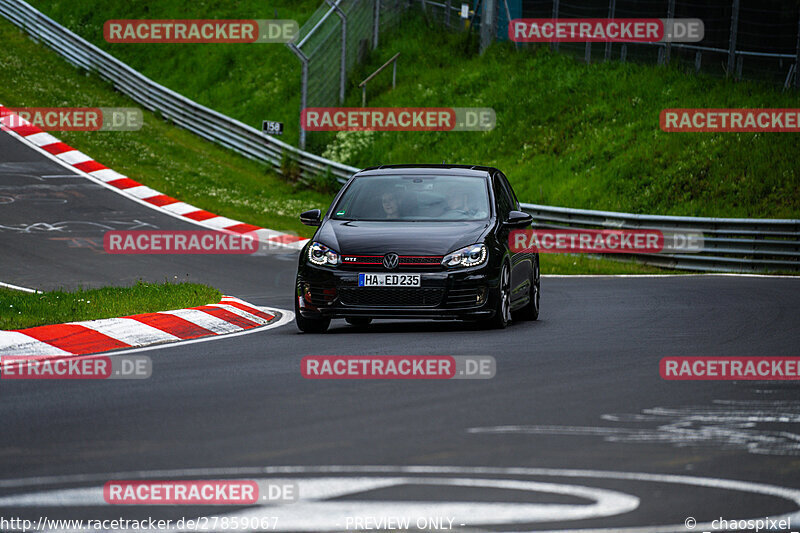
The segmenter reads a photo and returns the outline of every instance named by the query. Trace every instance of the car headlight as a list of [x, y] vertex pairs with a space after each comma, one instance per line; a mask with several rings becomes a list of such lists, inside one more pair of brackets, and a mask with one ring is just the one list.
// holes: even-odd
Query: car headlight
[[488, 255], [487, 247], [483, 244], [474, 244], [452, 252], [448, 254], [443, 258], [442, 263], [445, 267], [471, 267], [480, 265], [486, 262]]
[[335, 266], [341, 263], [341, 256], [335, 251], [319, 242], [313, 242], [308, 250], [308, 258], [311, 263], [317, 265], [322, 265]]

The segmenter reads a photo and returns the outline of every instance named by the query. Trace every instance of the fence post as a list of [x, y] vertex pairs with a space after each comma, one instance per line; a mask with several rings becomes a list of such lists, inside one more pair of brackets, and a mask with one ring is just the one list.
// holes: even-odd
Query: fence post
[[794, 84], [796, 88], [800, 88], [800, 14], [798, 17], [798, 30], [797, 37], [796, 58], [794, 76]]
[[480, 33], [480, 52], [482, 55], [494, 40], [496, 35], [497, 21], [497, 5], [496, 0], [483, 0]]
[[[552, 16], [553, 20], [558, 18], [559, 10], [559, 0], [553, 0], [553, 9]], [[559, 43], [556, 39], [556, 41], [551, 43], [551, 49], [554, 51], [558, 51], [559, 47]]]
[[732, 7], [731, 26], [729, 44], [729, 49], [727, 65], [727, 71], [726, 76], [729, 77], [733, 73], [735, 65], [735, 54], [738, 25], [739, 4], [741, 0], [732, 0]]
[[[667, 13], [667, 19], [674, 19], [675, 4], [675, 0], [669, 0], [668, 4]], [[671, 57], [671, 41], [668, 41], [665, 46], [665, 64], [669, 64]]]
[[702, 53], [698, 50], [695, 55], [695, 71], [698, 72], [701, 70]]
[[[609, 5], [608, 18], [613, 19], [615, 15], [616, 0], [610, 0]], [[612, 45], [611, 41], [607, 41], [605, 45], [605, 51], [604, 60], [607, 61], [610, 59], [611, 55]]]
[[376, 49], [378, 47], [379, 39], [379, 28], [380, 18], [381, 0], [375, 0], [374, 6], [373, 29], [373, 49]]
[[288, 43], [287, 45], [300, 60], [302, 65], [301, 84], [301, 98], [300, 107], [299, 130], [299, 136], [298, 143], [301, 150], [305, 150], [306, 138], [306, 133], [303, 127], [302, 120], [302, 113], [305, 109], [307, 105], [308, 79], [308, 66], [309, 58], [293, 43]]
[[587, 41], [585, 44], [585, 64], [589, 64], [591, 60], [591, 42]]
[[327, 3], [335, 10], [341, 21], [342, 28], [341, 35], [341, 41], [340, 76], [339, 99], [340, 104], [343, 104], [345, 99], [346, 73], [346, 51], [347, 29], [347, 20], [345, 14], [334, 0], [326, 0]]
[[444, 19], [446, 27], [449, 29], [450, 25], [451, 0], [447, 0], [445, 4], [445, 14]]

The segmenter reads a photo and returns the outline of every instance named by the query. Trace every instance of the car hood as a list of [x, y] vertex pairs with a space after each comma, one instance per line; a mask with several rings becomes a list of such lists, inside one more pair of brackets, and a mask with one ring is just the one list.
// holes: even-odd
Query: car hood
[[482, 241], [483, 236], [489, 228], [490, 221], [426, 222], [341, 221], [328, 219], [320, 228], [315, 239], [345, 255], [352, 254], [382, 255], [389, 252], [394, 252], [401, 255], [444, 255], [459, 248]]

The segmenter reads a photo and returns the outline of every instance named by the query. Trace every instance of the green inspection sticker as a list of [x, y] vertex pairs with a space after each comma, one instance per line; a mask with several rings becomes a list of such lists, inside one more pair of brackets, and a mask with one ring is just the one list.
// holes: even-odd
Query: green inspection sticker
[[336, 213], [337, 216], [344, 215], [345, 213], [345, 211], [343, 210]]

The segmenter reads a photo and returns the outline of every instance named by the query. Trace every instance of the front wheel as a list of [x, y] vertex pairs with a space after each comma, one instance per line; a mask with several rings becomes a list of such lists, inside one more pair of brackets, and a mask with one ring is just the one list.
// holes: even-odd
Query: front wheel
[[521, 320], [537, 320], [539, 315], [540, 295], [540, 271], [538, 258], [536, 258], [532, 271], [529, 288], [529, 300], [526, 305], [514, 313], [514, 318]]
[[497, 299], [494, 316], [485, 322], [486, 326], [492, 329], [505, 329], [511, 321], [511, 291], [510, 268], [507, 262], [504, 262], [501, 271], [500, 281], [498, 289]]
[[299, 305], [295, 296], [295, 321], [298, 329], [304, 333], [322, 333], [326, 331], [330, 325], [331, 319], [329, 318], [310, 318], [304, 317], [300, 314]]

